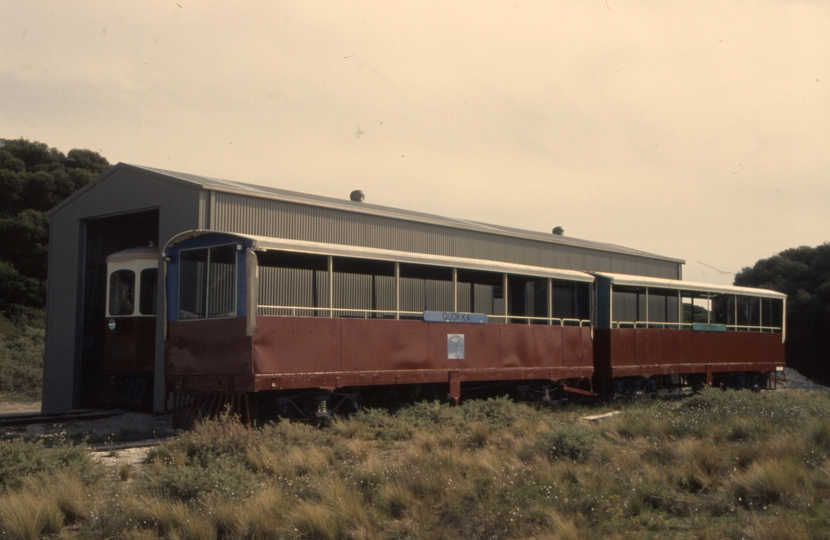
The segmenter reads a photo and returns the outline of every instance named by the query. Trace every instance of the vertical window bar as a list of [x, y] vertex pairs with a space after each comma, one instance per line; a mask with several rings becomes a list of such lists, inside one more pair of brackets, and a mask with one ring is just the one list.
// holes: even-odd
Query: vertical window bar
[[614, 287], [613, 284], [609, 284], [609, 314], [608, 312], [610, 322], [609, 327], [614, 329], [613, 322], [614, 324], [613, 317], [613, 307], [614, 299], [613, 301], [614, 295], [613, 291]]
[[327, 260], [327, 266], [328, 288], [328, 317], [334, 317], [334, 311], [333, 313], [334, 303], [334, 288], [333, 265], [333, 257], [328, 255]]
[[505, 318], [505, 323], [509, 323], [509, 309], [508, 286], [508, 276], [505, 272], [503, 275], [503, 300], [504, 304], [503, 309], [503, 314]]
[[678, 316], [677, 320], [678, 324], [677, 328], [682, 329], [683, 318], [683, 314], [682, 299], [681, 291], [678, 290], [677, 294]]
[[452, 272], [453, 298], [453, 311], [456, 312], [458, 311], [458, 286], [457, 269], [453, 267]]
[[207, 258], [205, 274], [205, 282], [204, 286], [205, 294], [205, 318], [210, 318], [210, 290], [211, 268], [211, 250], [209, 247], [207, 250]]
[[649, 323], [650, 319], [649, 310], [649, 289], [647, 286], [645, 289], [645, 312], [646, 324], [646, 328], [650, 328], [650, 324]]
[[552, 279], [548, 278], [547, 281], [547, 308], [548, 324], [551, 325], [553, 324], [553, 284]]
[[400, 265], [399, 261], [394, 263], [395, 297], [395, 319], [398, 320], [400, 319], [400, 310], [401, 312], [400, 303], [401, 296], [400, 275]]

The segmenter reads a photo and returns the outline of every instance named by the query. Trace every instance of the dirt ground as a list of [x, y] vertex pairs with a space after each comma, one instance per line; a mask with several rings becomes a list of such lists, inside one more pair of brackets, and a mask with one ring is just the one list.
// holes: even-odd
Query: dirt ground
[[0, 402], [0, 415], [5, 414], [32, 413], [39, 413], [41, 409], [41, 401], [32, 401], [30, 402]]
[[[136, 472], [146, 466], [146, 458], [150, 450], [168, 437], [176, 435], [179, 431], [171, 429], [171, 417], [167, 415], [157, 415], [142, 413], [125, 412], [108, 417], [94, 420], [79, 420], [64, 422], [31, 424], [26, 426], [0, 428], [0, 435], [4, 431], [21, 435], [48, 436], [66, 436], [76, 440], [86, 440], [91, 448], [91, 456], [106, 465], [119, 469], [127, 466]], [[40, 402], [8, 402], [0, 404], [0, 415], [7, 415], [40, 412]]]

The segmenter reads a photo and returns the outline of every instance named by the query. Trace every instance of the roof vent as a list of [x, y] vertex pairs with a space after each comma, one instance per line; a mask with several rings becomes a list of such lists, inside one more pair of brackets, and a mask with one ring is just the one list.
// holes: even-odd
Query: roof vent
[[564, 230], [561, 226], [557, 226], [553, 228], [552, 233], [555, 235], [564, 235]]
[[355, 190], [350, 193], [350, 200], [354, 202], [363, 202], [365, 198], [365, 196], [362, 190]]

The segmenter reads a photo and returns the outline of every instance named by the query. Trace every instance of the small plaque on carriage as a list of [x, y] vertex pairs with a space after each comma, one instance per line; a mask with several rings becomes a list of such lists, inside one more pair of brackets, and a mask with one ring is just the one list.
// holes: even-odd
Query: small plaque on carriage
[[693, 331], [714, 332], [726, 332], [727, 328], [726, 324], [702, 323], [693, 323], [692, 327]]
[[425, 311], [423, 315], [423, 320], [427, 322], [441, 322], [462, 323], [483, 324], [487, 323], [487, 314], [471, 313], [449, 312]]
[[452, 360], [457, 359], [464, 359], [465, 355], [465, 349], [464, 334], [447, 334], [447, 343], [448, 359]]

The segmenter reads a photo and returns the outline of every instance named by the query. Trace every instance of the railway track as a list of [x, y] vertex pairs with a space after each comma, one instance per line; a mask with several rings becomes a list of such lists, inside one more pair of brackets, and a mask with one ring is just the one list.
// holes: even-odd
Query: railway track
[[124, 414], [125, 411], [119, 410], [113, 410], [109, 411], [89, 409], [82, 409], [59, 414], [25, 413], [0, 414], [0, 428], [5, 427], [13, 427], [33, 424], [54, 423], [58, 423], [74, 421], [83, 421], [107, 418]]

